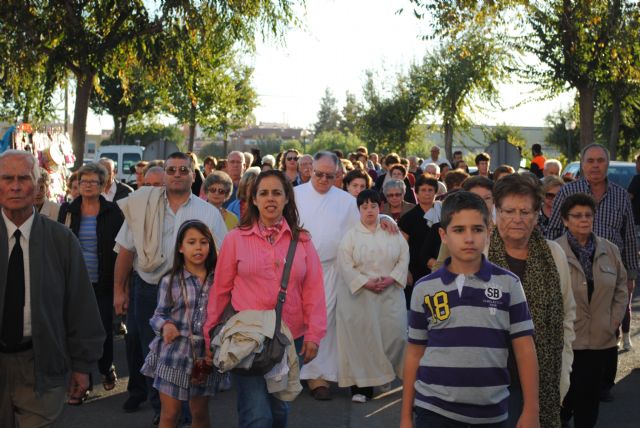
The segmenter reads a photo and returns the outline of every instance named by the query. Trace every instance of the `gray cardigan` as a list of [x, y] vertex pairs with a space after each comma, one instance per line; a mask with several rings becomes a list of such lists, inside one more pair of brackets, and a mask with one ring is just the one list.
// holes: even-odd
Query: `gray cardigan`
[[[35, 391], [40, 393], [52, 388], [65, 385], [67, 374], [71, 371], [89, 373], [93, 370], [102, 354], [102, 348], [105, 337], [95, 297], [78, 240], [68, 228], [35, 212], [29, 242], [30, 287], [32, 333], [35, 377], [36, 381]], [[4, 306], [8, 257], [8, 245], [7, 230], [3, 219], [0, 215], [0, 325]]]

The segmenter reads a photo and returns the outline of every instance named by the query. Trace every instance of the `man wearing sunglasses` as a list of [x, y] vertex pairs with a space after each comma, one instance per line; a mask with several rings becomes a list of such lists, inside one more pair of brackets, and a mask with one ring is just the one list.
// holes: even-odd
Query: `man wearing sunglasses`
[[[166, 160], [164, 168], [164, 187], [145, 186], [118, 203], [125, 217], [125, 221], [116, 238], [116, 246], [117, 256], [114, 275], [114, 307], [117, 314], [127, 313], [128, 331], [139, 335], [142, 352], [142, 359], [131, 363], [130, 372], [139, 372], [154, 335], [149, 323], [156, 307], [158, 287], [161, 277], [172, 267], [177, 231], [185, 221], [199, 220], [208, 225], [214, 237], [218, 249], [226, 234], [226, 227], [220, 212], [211, 205], [194, 195], [191, 191], [194, 175], [191, 158], [184, 153], [175, 152]], [[135, 411], [148, 395], [155, 412], [154, 423], [159, 420], [160, 403], [157, 391], [151, 387], [151, 379], [144, 379], [146, 385], [142, 385], [140, 380], [137, 385], [129, 384], [128, 388], [130, 395], [123, 407], [126, 412]]]

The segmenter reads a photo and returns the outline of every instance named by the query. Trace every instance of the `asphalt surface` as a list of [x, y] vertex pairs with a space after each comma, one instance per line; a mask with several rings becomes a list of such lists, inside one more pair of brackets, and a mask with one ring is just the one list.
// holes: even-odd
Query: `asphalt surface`
[[[363, 427], [378, 428], [397, 427], [399, 422], [401, 399], [400, 381], [396, 381], [390, 392], [377, 396], [369, 402], [363, 404], [351, 402], [348, 388], [333, 388], [334, 397], [332, 401], [320, 402], [313, 399], [306, 388], [293, 403], [289, 419], [289, 427], [294, 428], [356, 428]], [[106, 393], [99, 382], [95, 387], [91, 397], [84, 405], [75, 407], [65, 406], [63, 414], [56, 427], [73, 428], [106, 428], [151, 427], [153, 412], [148, 402], [143, 403], [136, 413], [124, 413], [120, 407], [127, 398], [126, 387], [127, 375], [125, 358], [124, 341], [122, 337], [117, 337], [115, 345], [116, 367], [121, 378], [116, 388]], [[609, 403], [601, 403], [598, 428], [640, 428], [640, 288], [636, 288], [633, 305], [634, 312], [631, 332], [635, 348], [630, 351], [620, 351], [617, 383], [613, 390], [614, 401]], [[235, 392], [232, 390], [218, 394], [210, 400], [210, 419], [212, 428], [237, 428], [237, 417], [235, 407]], [[99, 380], [101, 376], [96, 372], [93, 379]]]

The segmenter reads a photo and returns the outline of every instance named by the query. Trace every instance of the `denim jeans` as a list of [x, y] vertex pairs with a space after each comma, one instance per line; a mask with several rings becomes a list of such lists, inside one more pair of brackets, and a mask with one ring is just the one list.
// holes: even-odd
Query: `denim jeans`
[[[232, 382], [237, 391], [237, 408], [239, 419], [239, 428], [286, 428], [290, 407], [289, 403], [276, 398], [268, 392], [266, 382], [263, 376], [244, 376], [238, 375], [231, 373]], [[296, 351], [299, 353], [303, 343], [303, 337], [295, 340]]]
[[[158, 288], [157, 284], [150, 284], [141, 279], [139, 275], [134, 272], [132, 276], [132, 283], [134, 296], [133, 315], [140, 340], [143, 360], [145, 359], [149, 351], [149, 346], [156, 335], [148, 322], [154, 314], [157, 304], [157, 300]], [[160, 412], [160, 401], [158, 393], [152, 386], [153, 382], [152, 378], [146, 378], [147, 389], [151, 405], [156, 412]]]

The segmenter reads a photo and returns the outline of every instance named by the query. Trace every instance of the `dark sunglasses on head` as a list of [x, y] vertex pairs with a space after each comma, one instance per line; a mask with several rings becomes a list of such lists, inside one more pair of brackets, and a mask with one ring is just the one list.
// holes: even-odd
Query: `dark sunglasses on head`
[[179, 175], [187, 175], [191, 171], [189, 167], [185, 166], [176, 167], [172, 166], [165, 168], [165, 170], [166, 174], [171, 175], [176, 175], [176, 172], [179, 172]]

